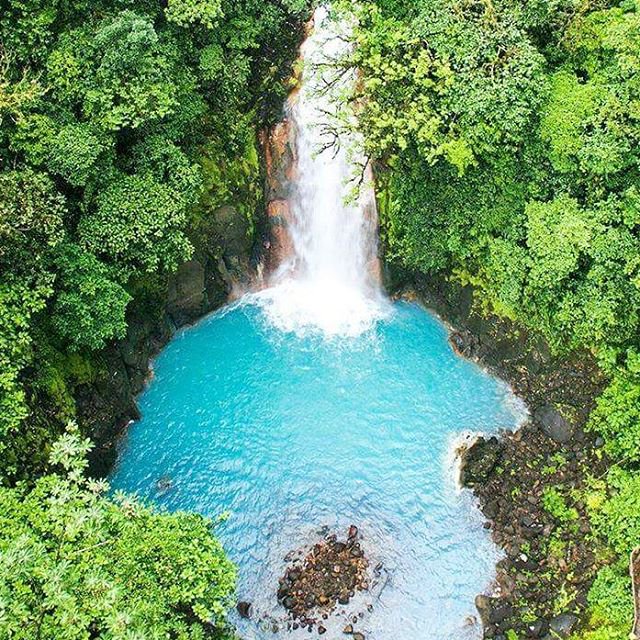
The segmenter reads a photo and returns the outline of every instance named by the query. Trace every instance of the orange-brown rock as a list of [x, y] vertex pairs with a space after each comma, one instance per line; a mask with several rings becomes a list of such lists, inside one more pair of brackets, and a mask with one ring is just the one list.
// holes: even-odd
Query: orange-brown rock
[[285, 200], [273, 200], [267, 204], [267, 216], [269, 224], [270, 238], [269, 244], [265, 249], [265, 264], [268, 274], [273, 273], [287, 259], [293, 254], [293, 244], [289, 230], [291, 223], [291, 209], [289, 201]]
[[287, 119], [275, 125], [261, 136], [261, 143], [263, 147], [266, 167], [266, 208], [268, 227], [268, 238], [264, 246], [264, 259], [265, 275], [267, 280], [293, 252], [293, 244], [289, 231], [292, 219], [291, 206], [291, 198], [296, 168], [296, 153], [294, 129], [291, 121]]

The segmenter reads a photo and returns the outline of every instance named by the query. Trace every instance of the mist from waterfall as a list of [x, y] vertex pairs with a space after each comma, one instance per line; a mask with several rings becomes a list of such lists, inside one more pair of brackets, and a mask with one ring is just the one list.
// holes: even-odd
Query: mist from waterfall
[[341, 74], [326, 63], [338, 58], [348, 50], [348, 40], [331, 20], [326, 9], [321, 6], [314, 15], [314, 30], [303, 45], [302, 56], [305, 66], [300, 91], [288, 102], [289, 114], [295, 130], [297, 153], [297, 168], [291, 204], [293, 219], [289, 230], [294, 252], [272, 277], [270, 288], [260, 294], [262, 305], [270, 320], [281, 329], [301, 333], [317, 329], [327, 335], [359, 335], [387, 313], [388, 306], [380, 287], [375, 196], [371, 173], [362, 150], [362, 141], [357, 134], [336, 126], [335, 114], [342, 96], [356, 80], [355, 70]]

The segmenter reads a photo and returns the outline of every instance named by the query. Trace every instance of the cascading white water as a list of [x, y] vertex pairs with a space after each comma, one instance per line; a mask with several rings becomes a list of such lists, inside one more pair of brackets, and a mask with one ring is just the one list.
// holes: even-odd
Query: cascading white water
[[274, 275], [271, 288], [260, 295], [264, 307], [271, 321], [284, 330], [300, 332], [316, 328], [329, 335], [356, 335], [367, 329], [386, 312], [386, 304], [380, 288], [377, 252], [377, 220], [373, 184], [361, 150], [361, 140], [354, 133], [341, 131], [336, 139], [334, 115], [342, 94], [356, 79], [355, 71], [341, 75], [326, 62], [339, 58], [349, 45], [343, 34], [338, 35], [326, 9], [321, 7], [314, 15], [314, 30], [303, 46], [302, 53], [305, 69], [301, 90], [290, 102], [290, 116], [295, 126], [298, 163], [292, 203], [293, 220], [290, 229], [294, 252]]

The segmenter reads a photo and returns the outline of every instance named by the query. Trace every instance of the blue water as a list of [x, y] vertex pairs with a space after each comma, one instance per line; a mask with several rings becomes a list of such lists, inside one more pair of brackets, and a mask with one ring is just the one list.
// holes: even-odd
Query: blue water
[[119, 460], [110, 480], [114, 488], [137, 493], [171, 510], [194, 510], [213, 517], [229, 511], [230, 518], [216, 530], [240, 570], [238, 598], [252, 602], [255, 611], [276, 621], [280, 631], [232, 616], [245, 640], [311, 637], [307, 631], [285, 632], [285, 613], [276, 600], [277, 579], [283, 574], [287, 552], [316, 541], [323, 527], [343, 533], [352, 522], [363, 531], [363, 545], [374, 567], [380, 561], [384, 566], [370, 593], [360, 595], [329, 620], [327, 638], [338, 639], [349, 615], [366, 614], [356, 626], [374, 640], [457, 640], [481, 637], [474, 620], [474, 596], [491, 584], [497, 554], [470, 495], [456, 487], [452, 449], [460, 432], [514, 427], [520, 412], [508, 389], [473, 364], [455, 356], [448, 343], [446, 328], [435, 318], [414, 304], [396, 303], [389, 318], [361, 337], [335, 340], [281, 333], [268, 324], [258, 306], [237, 304], [180, 333], [155, 361], [153, 381], [141, 397], [142, 420], [131, 426], [121, 446]]

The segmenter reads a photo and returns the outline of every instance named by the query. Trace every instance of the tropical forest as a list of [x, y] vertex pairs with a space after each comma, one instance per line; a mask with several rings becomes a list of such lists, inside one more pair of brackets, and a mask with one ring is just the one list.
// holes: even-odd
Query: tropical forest
[[0, 640], [389, 640], [640, 640], [640, 0], [0, 0]]

